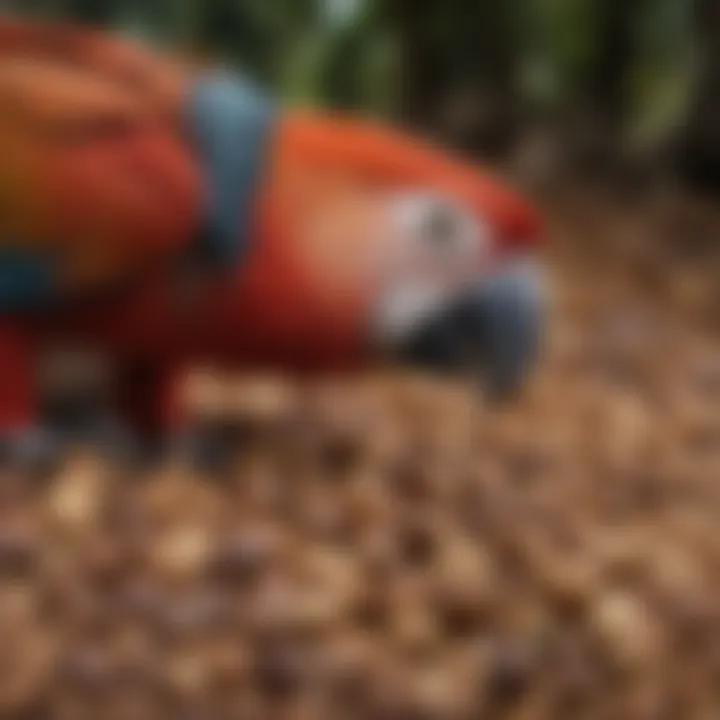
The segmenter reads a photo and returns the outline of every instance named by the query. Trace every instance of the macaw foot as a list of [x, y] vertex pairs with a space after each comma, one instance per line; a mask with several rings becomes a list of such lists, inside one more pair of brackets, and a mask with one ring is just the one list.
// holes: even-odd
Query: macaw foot
[[59, 467], [64, 453], [59, 438], [47, 428], [38, 427], [21, 431], [3, 433], [0, 437], [0, 467], [14, 469], [37, 476], [49, 475]]
[[116, 423], [104, 422], [80, 429], [46, 426], [0, 436], [0, 469], [12, 469], [36, 477], [47, 477], [58, 471], [71, 453], [81, 449], [87, 449], [112, 462], [130, 468], [152, 468], [168, 463], [178, 465], [208, 477], [221, 477], [232, 470], [233, 463], [244, 443], [244, 436], [239, 427], [217, 423], [206, 423], [159, 441], [136, 435]]
[[87, 449], [119, 464], [134, 466], [143, 461], [139, 445], [120, 427], [110, 423], [97, 423], [90, 427], [79, 429], [60, 428], [47, 425], [16, 433], [8, 433], [0, 437], [0, 467], [15, 469], [34, 476], [48, 476], [57, 471], [72, 452], [82, 449]]
[[93, 387], [86, 392], [68, 391], [56, 394], [46, 399], [43, 415], [46, 433], [50, 435], [62, 455], [77, 449], [88, 449], [101, 455], [114, 462], [135, 464], [140, 458], [141, 448], [132, 434], [114, 415], [111, 402]]
[[247, 433], [242, 423], [225, 420], [207, 420], [195, 424], [190, 428], [172, 437], [166, 444], [166, 456], [172, 462], [177, 462], [204, 475], [217, 476], [230, 472], [234, 461], [247, 440]]
[[142, 461], [144, 457], [141, 445], [124, 426], [110, 419], [103, 418], [95, 421], [84, 427], [76, 428], [68, 428], [56, 430], [55, 434], [61, 447], [67, 450], [86, 448], [96, 452], [110, 460], [121, 464], [136, 465]]

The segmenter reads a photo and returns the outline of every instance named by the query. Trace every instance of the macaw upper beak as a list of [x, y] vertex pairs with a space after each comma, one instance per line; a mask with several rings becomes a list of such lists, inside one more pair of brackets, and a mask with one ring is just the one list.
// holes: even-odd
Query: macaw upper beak
[[537, 360], [541, 346], [546, 313], [546, 303], [543, 273], [539, 265], [526, 261], [513, 263], [499, 272], [472, 285], [419, 326], [407, 340], [401, 352], [403, 359], [429, 369], [445, 371], [469, 370], [480, 377], [491, 398], [504, 399], [517, 393]]

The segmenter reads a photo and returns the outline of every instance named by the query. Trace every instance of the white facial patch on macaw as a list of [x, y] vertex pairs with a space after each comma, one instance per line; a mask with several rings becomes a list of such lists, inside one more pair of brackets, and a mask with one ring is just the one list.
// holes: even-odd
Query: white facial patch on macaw
[[384, 346], [394, 346], [406, 340], [418, 328], [423, 326], [434, 314], [439, 313], [452, 296], [451, 292], [419, 283], [401, 283], [385, 293], [379, 306], [374, 330], [376, 339]]
[[440, 313], [464, 288], [474, 284], [490, 269], [492, 262], [492, 238], [490, 230], [481, 219], [469, 213], [464, 207], [445, 197], [422, 192], [408, 192], [388, 198], [387, 210], [390, 222], [386, 229], [390, 236], [387, 241], [391, 258], [387, 271], [388, 281], [383, 292], [375, 320], [376, 338], [384, 345], [394, 345], [403, 341], [436, 314]]

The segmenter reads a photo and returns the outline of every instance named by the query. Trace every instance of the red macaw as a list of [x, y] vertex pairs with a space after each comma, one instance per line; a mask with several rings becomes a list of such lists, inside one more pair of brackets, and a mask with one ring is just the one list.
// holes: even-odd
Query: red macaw
[[[127, 363], [142, 363], [157, 370], [158, 411], [166, 428], [180, 423], [174, 381], [192, 364], [211, 362], [233, 367], [322, 370], [356, 367], [386, 357], [452, 370], [478, 366], [496, 391], [518, 388], [537, 355], [543, 312], [539, 267], [534, 261], [543, 229], [533, 207], [484, 171], [428, 143], [371, 121], [278, 108], [235, 73], [191, 68], [89, 30], [2, 21], [0, 27], [0, 229], [8, 241], [0, 250], [0, 430], [15, 436], [38, 423], [35, 361], [43, 344], [56, 339], [91, 346]], [[16, 282], [3, 282], [3, 263]]]

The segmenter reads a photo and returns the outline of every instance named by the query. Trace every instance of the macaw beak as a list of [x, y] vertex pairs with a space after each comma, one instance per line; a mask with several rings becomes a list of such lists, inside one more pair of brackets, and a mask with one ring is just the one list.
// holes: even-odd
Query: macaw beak
[[518, 393], [538, 360], [543, 339], [546, 314], [546, 295], [543, 271], [539, 264], [528, 261], [516, 261], [489, 277], [485, 277], [462, 291], [460, 295], [421, 323], [405, 343], [401, 351], [402, 359], [414, 365], [435, 371], [447, 372], [468, 371], [480, 379], [489, 396], [494, 399], [507, 399]]

